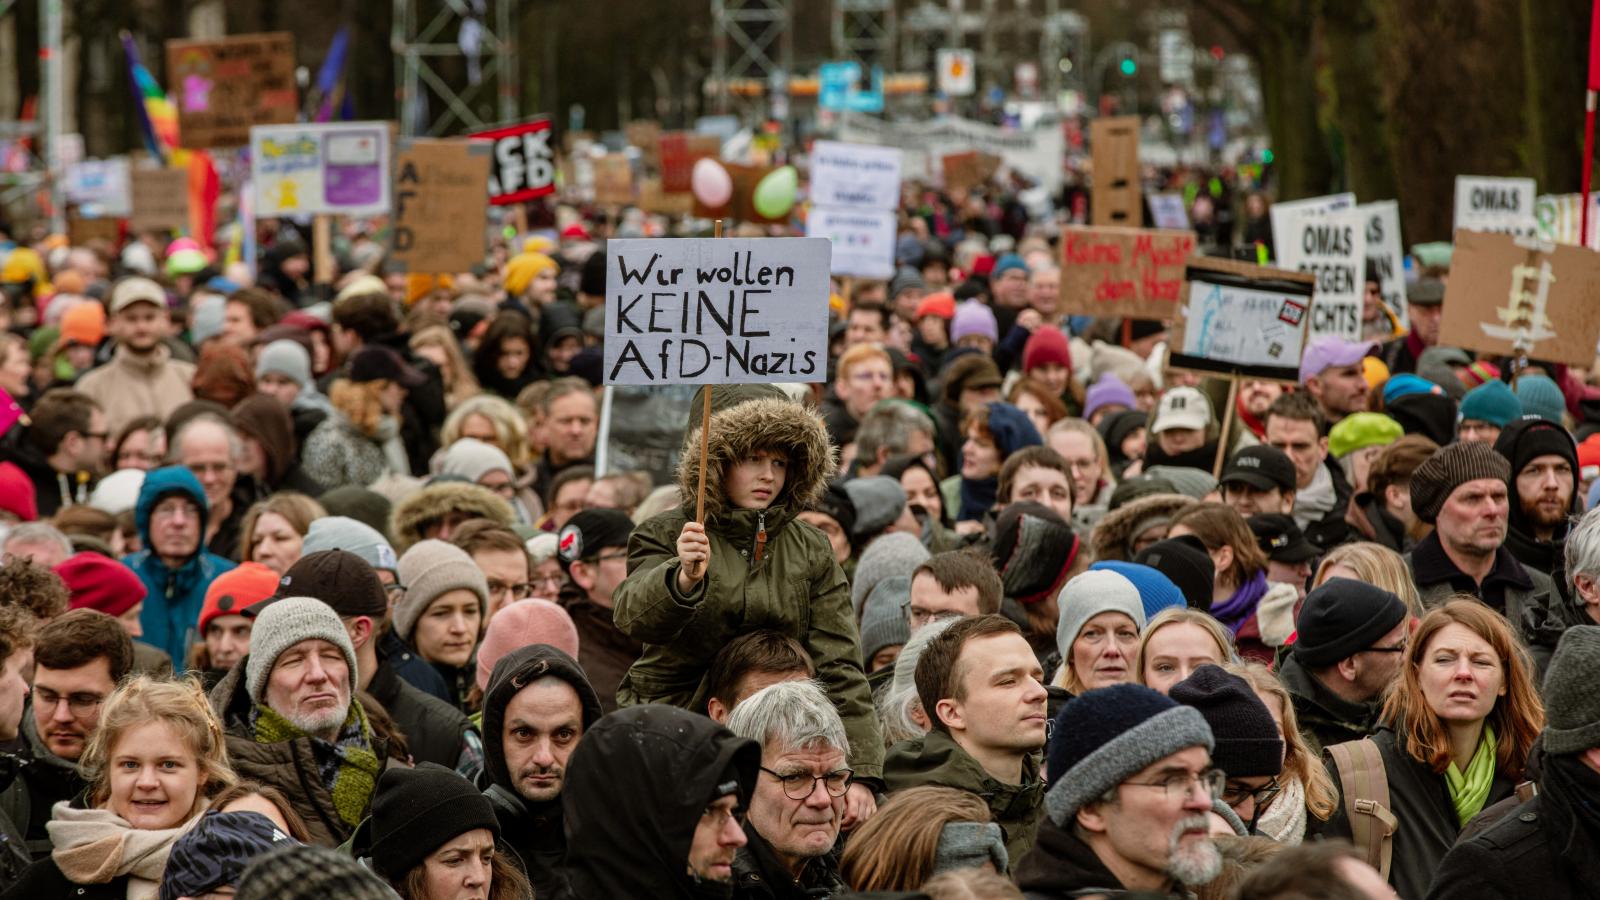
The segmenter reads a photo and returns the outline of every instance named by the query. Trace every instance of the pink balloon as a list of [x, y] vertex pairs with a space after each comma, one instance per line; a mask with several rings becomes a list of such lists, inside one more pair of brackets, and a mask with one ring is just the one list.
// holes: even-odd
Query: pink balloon
[[691, 189], [694, 196], [707, 207], [719, 207], [728, 203], [732, 197], [733, 184], [729, 173], [719, 162], [706, 156], [696, 161], [691, 174]]

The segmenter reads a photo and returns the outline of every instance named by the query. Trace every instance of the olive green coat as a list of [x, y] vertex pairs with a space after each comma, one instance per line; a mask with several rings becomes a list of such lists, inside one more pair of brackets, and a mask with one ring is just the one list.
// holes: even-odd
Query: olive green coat
[[931, 730], [926, 736], [901, 742], [890, 748], [885, 763], [885, 780], [890, 794], [910, 788], [929, 785], [952, 788], [976, 795], [989, 806], [992, 819], [1002, 830], [1011, 869], [1015, 871], [1024, 856], [1033, 849], [1044, 814], [1045, 787], [1037, 757], [1031, 753], [1024, 758], [1022, 783], [1008, 784], [993, 777], [947, 733]]

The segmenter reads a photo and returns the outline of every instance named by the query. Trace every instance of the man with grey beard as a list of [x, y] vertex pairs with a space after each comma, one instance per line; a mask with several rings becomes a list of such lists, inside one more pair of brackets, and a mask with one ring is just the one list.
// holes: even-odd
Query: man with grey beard
[[1017, 883], [1028, 898], [1062, 898], [1129, 891], [1184, 895], [1187, 886], [1209, 883], [1221, 871], [1221, 857], [1210, 836], [1207, 816], [1224, 788], [1224, 773], [1212, 767], [1213, 734], [1202, 714], [1142, 685], [1121, 684], [1086, 692], [1067, 703], [1057, 715], [1048, 752], [1048, 788], [1044, 803], [1047, 815], [1034, 848], [1014, 869]]

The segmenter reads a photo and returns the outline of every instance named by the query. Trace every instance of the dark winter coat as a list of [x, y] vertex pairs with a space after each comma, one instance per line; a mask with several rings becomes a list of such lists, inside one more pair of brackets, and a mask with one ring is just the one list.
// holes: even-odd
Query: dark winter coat
[[0, 813], [26, 841], [26, 848], [31, 858], [37, 860], [48, 856], [52, 848], [46, 828], [55, 803], [71, 800], [83, 792], [87, 785], [76, 764], [51, 752], [38, 734], [31, 706], [23, 711], [21, 729], [22, 752], [6, 758], [5, 766], [12, 771], [9, 782], [0, 795]]
[[1494, 566], [1481, 584], [1459, 569], [1447, 556], [1435, 531], [1418, 543], [1405, 559], [1417, 585], [1423, 606], [1428, 609], [1440, 605], [1457, 593], [1471, 594], [1504, 615], [1526, 643], [1529, 636], [1525, 630], [1529, 623], [1548, 620], [1550, 608], [1559, 602], [1559, 595], [1550, 577], [1542, 572], [1522, 566], [1504, 545], [1497, 550]]
[[838, 853], [834, 851], [808, 861], [798, 881], [793, 878], [786, 867], [751, 824], [745, 826], [748, 843], [737, 851], [733, 865], [734, 899], [739, 900], [815, 900], [819, 898], [834, 897], [849, 890], [838, 872], [839, 860]]
[[617, 710], [617, 691], [629, 669], [644, 653], [644, 644], [620, 630], [614, 622], [613, 611], [592, 601], [585, 590], [568, 581], [560, 590], [558, 601], [567, 611], [578, 633], [579, 661], [584, 673], [598, 695], [604, 712]]
[[415, 762], [432, 762], [453, 770], [458, 769], [464, 748], [464, 736], [468, 731], [475, 730], [466, 716], [453, 706], [418, 689], [401, 678], [392, 666], [381, 661], [367, 687], [367, 693], [381, 704], [404, 736], [411, 756]]
[[423, 659], [392, 631], [385, 631], [379, 642], [377, 649], [381, 667], [393, 670], [404, 681], [426, 694], [450, 706], [454, 706], [450, 689], [443, 678], [429, 662]]
[[964, 791], [978, 796], [989, 806], [992, 818], [1002, 829], [1008, 856], [1013, 861], [1021, 859], [1033, 845], [1043, 817], [1045, 788], [1037, 760], [1031, 755], [1024, 758], [1022, 783], [1009, 785], [996, 779], [946, 733], [935, 730], [922, 737], [901, 742], [891, 747], [885, 759], [884, 778], [890, 793], [924, 785], [935, 785]]
[[[1115, 898], [1128, 892], [1088, 845], [1067, 829], [1047, 819], [1039, 830], [1035, 847], [1012, 866], [1014, 877], [1026, 900], [1066, 900], [1082, 896]], [[1173, 897], [1185, 896], [1180, 892]]]
[[1378, 702], [1356, 703], [1340, 697], [1319, 682], [1313, 674], [1305, 669], [1292, 653], [1285, 654], [1279, 670], [1279, 679], [1289, 692], [1301, 734], [1312, 754], [1319, 756], [1325, 746], [1361, 739], [1370, 735], [1377, 729]]
[[68, 879], [51, 856], [46, 855], [24, 870], [19, 879], [0, 895], [0, 900], [55, 900], [59, 898], [70, 898], [74, 900], [126, 900], [130, 876], [126, 875], [116, 877], [107, 882], [96, 884], [77, 884]]

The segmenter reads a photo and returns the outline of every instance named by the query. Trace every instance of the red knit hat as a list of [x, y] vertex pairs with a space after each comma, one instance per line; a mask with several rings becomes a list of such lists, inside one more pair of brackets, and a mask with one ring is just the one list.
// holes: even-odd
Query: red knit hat
[[197, 624], [199, 634], [203, 636], [210, 621], [218, 616], [230, 614], [243, 614], [244, 609], [273, 595], [279, 586], [280, 577], [278, 573], [266, 566], [256, 562], [245, 562], [215, 578], [208, 588]]
[[956, 303], [953, 293], [943, 292], [928, 295], [923, 298], [916, 309], [914, 319], [920, 319], [930, 315], [937, 316], [946, 320], [954, 319]]
[[0, 462], [0, 511], [9, 512], [25, 522], [35, 522], [38, 517], [35, 487], [25, 472], [12, 462]]
[[148, 592], [139, 577], [129, 568], [99, 553], [86, 551], [77, 553], [55, 566], [54, 570], [69, 590], [71, 609], [90, 608], [118, 618], [145, 600]]
[[1060, 329], [1046, 325], [1035, 330], [1025, 345], [1023, 355], [1023, 372], [1030, 373], [1039, 366], [1054, 363], [1071, 370], [1070, 348], [1066, 336]]

